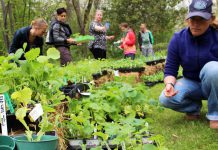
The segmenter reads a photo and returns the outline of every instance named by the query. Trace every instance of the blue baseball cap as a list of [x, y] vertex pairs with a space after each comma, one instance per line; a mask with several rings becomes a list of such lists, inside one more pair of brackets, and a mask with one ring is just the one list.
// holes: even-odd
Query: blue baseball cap
[[212, 14], [215, 14], [216, 12], [216, 2], [212, 0], [192, 0], [191, 4], [189, 6], [188, 14], [186, 18], [187, 19], [192, 18], [190, 17], [198, 16], [203, 18], [207, 20], [209, 20], [211, 18]]

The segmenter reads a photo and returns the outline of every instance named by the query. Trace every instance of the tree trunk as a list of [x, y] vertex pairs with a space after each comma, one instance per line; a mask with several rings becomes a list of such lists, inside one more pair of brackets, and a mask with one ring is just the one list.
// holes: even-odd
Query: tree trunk
[[88, 21], [88, 17], [90, 13], [92, 6], [94, 0], [89, 0], [87, 7], [84, 14], [84, 21], [83, 19], [84, 25], [84, 31], [86, 26], [86, 25]]
[[68, 22], [72, 23], [70, 22], [74, 21], [72, 19], [73, 13], [72, 15], [73, 9], [73, 5], [71, 0], [66, 0], [66, 4], [67, 8], [66, 7], [68, 18], [67, 16]]
[[10, 45], [10, 44], [8, 32], [7, 16], [7, 11], [4, 0], [1, 0], [2, 11], [3, 17], [3, 32], [2, 32], [5, 45], [8, 50]]
[[9, 14], [10, 26], [11, 34], [14, 34], [14, 26], [13, 17], [12, 8], [12, 4], [10, 0], [8, 2], [8, 10]]
[[26, 0], [23, 0], [24, 5], [23, 16], [22, 15], [23, 23], [23, 27], [25, 24], [25, 20], [26, 8]]
[[83, 36], [85, 34], [85, 30], [84, 23], [82, 17], [80, 6], [79, 0], [72, 0], [72, 2], [75, 12], [76, 12], [77, 20], [80, 30], [80, 32]]

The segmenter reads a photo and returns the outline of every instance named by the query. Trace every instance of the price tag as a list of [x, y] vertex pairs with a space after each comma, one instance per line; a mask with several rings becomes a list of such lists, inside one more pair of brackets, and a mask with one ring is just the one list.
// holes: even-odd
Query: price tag
[[114, 70], [114, 75], [118, 77], [119, 77], [119, 70]]
[[34, 122], [41, 116], [43, 115], [43, 110], [41, 104], [36, 104], [32, 111], [29, 113], [29, 115]]
[[2, 130], [2, 135], [3, 135], [7, 136], [8, 134], [7, 122], [6, 111], [5, 103], [5, 99], [4, 95], [0, 95], [0, 112], [1, 116], [0, 114], [1, 120], [0, 118], [1, 122]]

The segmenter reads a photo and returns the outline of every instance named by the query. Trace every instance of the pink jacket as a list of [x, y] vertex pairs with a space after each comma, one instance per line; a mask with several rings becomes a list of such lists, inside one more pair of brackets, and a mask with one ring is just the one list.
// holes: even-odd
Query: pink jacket
[[126, 37], [122, 38], [121, 40], [122, 42], [121, 47], [124, 51], [124, 54], [131, 54], [129, 53], [135, 54], [136, 52], [136, 47], [135, 45], [136, 41], [136, 37], [134, 32], [130, 29], [129, 29], [127, 34]]

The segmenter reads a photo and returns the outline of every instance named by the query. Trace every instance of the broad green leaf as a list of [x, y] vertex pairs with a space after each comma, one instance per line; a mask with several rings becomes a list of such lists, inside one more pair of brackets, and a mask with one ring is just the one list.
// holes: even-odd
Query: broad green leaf
[[14, 55], [14, 59], [17, 60], [21, 57], [24, 52], [24, 50], [22, 49], [18, 49]]
[[27, 111], [27, 108], [25, 107], [21, 107], [23, 108], [19, 108], [15, 113], [16, 118], [19, 120], [23, 120], [26, 115]]
[[25, 107], [26, 105], [27, 107], [27, 104], [31, 103], [32, 90], [29, 88], [25, 87], [23, 90], [14, 92], [13, 94], [12, 92], [11, 98], [17, 102], [19, 105], [19, 103], [23, 103]]
[[25, 57], [27, 61], [31, 61], [36, 60], [37, 56], [38, 57], [40, 53], [40, 48], [34, 48], [36, 49], [31, 49], [31, 50], [25, 53]]
[[37, 59], [38, 62], [43, 63], [44, 63], [48, 62], [48, 57], [46, 56], [39, 56]]
[[2, 94], [8, 91], [9, 90], [9, 86], [5, 85], [0, 85], [0, 94]]
[[47, 52], [47, 57], [55, 60], [60, 58], [60, 52], [55, 48], [49, 48]]
[[143, 150], [158, 150], [158, 148], [151, 144], [147, 144], [143, 145]]

